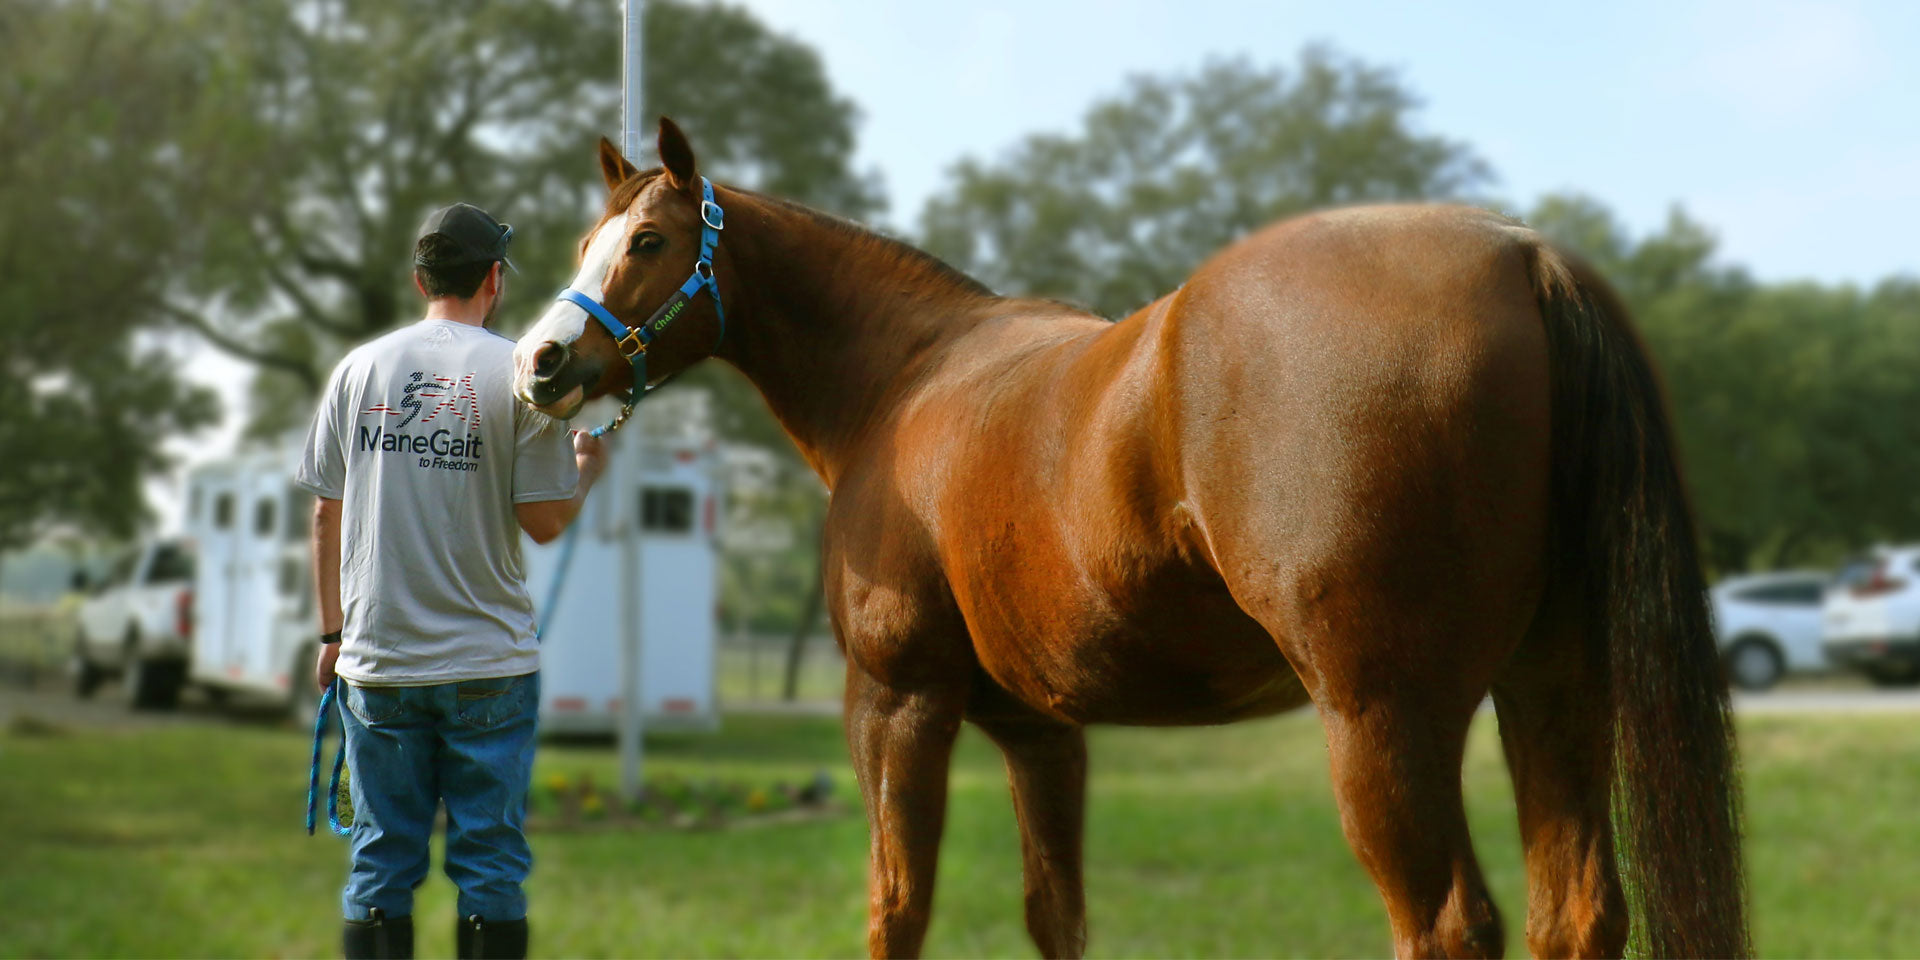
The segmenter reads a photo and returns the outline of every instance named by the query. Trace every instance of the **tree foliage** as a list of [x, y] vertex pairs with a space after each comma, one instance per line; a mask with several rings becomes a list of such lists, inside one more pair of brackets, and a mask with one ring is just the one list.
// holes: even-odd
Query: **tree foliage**
[[1062, 297], [1119, 317], [1176, 287], [1199, 262], [1234, 238], [1284, 216], [1327, 205], [1465, 195], [1490, 180], [1488, 168], [1463, 144], [1416, 131], [1411, 117], [1419, 102], [1390, 72], [1346, 59], [1323, 48], [1308, 48], [1293, 69], [1259, 68], [1244, 61], [1215, 62], [1193, 75], [1168, 78], [1136, 77], [1121, 95], [1094, 104], [1075, 135], [1032, 135], [992, 165], [968, 158], [953, 168], [951, 188], [930, 202], [921, 219], [928, 249], [1004, 292]]
[[215, 416], [211, 396], [178, 381], [170, 354], [140, 330], [164, 284], [166, 257], [155, 253], [171, 228], [171, 211], [155, 203], [145, 185], [186, 165], [176, 156], [123, 148], [125, 144], [153, 139], [170, 110], [192, 94], [193, 77], [184, 64], [144, 48], [138, 30], [106, 30], [71, 6], [21, 1], [0, 11], [0, 162], [0, 334], [7, 346], [0, 364], [0, 550], [18, 547], [56, 526], [112, 536], [128, 536], [146, 516], [140, 482], [166, 465], [161, 439], [206, 424]]
[[[173, 279], [155, 312], [266, 372], [253, 405], [255, 433], [272, 434], [303, 419], [308, 399], [342, 349], [414, 318], [420, 305], [409, 281], [410, 247], [424, 213], [455, 198], [474, 201], [516, 227], [515, 258], [523, 273], [509, 280], [506, 326], [531, 313], [572, 268], [573, 240], [599, 207], [601, 191], [591, 143], [619, 122], [619, 8], [602, 0], [408, 0], [260, 0], [244, 4], [204, 1], [156, 8], [146, 25], [193, 74], [191, 95], [171, 105], [162, 128], [130, 146], [183, 159], [146, 186], [178, 223], [166, 246]], [[878, 190], [848, 167], [857, 112], [830, 89], [816, 54], [794, 41], [773, 35], [738, 8], [657, 0], [646, 5], [646, 99], [701, 138], [704, 167], [714, 175], [858, 216], [878, 209]], [[96, 18], [103, 31], [131, 29], [118, 9]]]

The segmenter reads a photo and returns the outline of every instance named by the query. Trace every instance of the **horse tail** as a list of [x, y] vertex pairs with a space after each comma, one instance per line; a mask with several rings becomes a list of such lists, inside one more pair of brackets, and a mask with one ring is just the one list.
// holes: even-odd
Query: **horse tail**
[[1743, 957], [1749, 955], [1737, 763], [1728, 693], [1712, 629], [1691, 508], [1686, 499], [1660, 383], [1621, 301], [1591, 268], [1541, 242], [1535, 249], [1533, 279], [1545, 322], [1551, 370], [1553, 576], [1578, 592], [1612, 713], [1612, 819], [1635, 952], [1654, 957]]

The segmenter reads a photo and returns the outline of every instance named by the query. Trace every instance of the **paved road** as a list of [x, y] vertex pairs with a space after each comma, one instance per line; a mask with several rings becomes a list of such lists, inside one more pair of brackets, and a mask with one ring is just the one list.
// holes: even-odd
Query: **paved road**
[[1920, 713], [1920, 689], [1815, 688], [1786, 688], [1759, 694], [1736, 694], [1734, 701], [1736, 710], [1743, 713], [1772, 714], [1875, 713]]
[[237, 725], [250, 726], [295, 725], [283, 706], [246, 699], [233, 699], [223, 705], [215, 705], [203, 692], [191, 688], [183, 692], [179, 707], [171, 711], [132, 711], [116, 682], [108, 681], [87, 700], [76, 698], [58, 678], [45, 678], [31, 686], [23, 686], [11, 678], [0, 682], [0, 724], [14, 724], [22, 717], [66, 730], [132, 729], [184, 725]]

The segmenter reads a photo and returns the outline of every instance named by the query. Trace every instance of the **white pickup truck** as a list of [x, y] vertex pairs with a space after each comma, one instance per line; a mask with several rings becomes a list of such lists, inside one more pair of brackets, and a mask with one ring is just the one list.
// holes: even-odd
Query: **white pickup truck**
[[193, 608], [194, 557], [186, 543], [177, 539], [151, 541], [118, 557], [104, 580], [96, 584], [76, 583], [89, 594], [79, 608], [73, 670], [76, 694], [89, 697], [109, 675], [119, 674], [129, 705], [136, 709], [167, 709], [174, 706], [187, 676]]

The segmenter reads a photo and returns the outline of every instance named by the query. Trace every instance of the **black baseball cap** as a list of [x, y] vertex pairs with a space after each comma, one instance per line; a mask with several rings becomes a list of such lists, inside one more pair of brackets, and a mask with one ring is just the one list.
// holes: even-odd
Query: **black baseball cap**
[[[415, 264], [426, 267], [449, 266], [483, 262], [503, 261], [510, 269], [518, 270], [507, 257], [507, 249], [513, 233], [511, 226], [500, 223], [479, 207], [463, 202], [458, 202], [432, 212], [422, 224], [416, 242]], [[450, 254], [429, 260], [418, 252], [418, 242], [436, 234], [450, 242], [455, 250]]]

